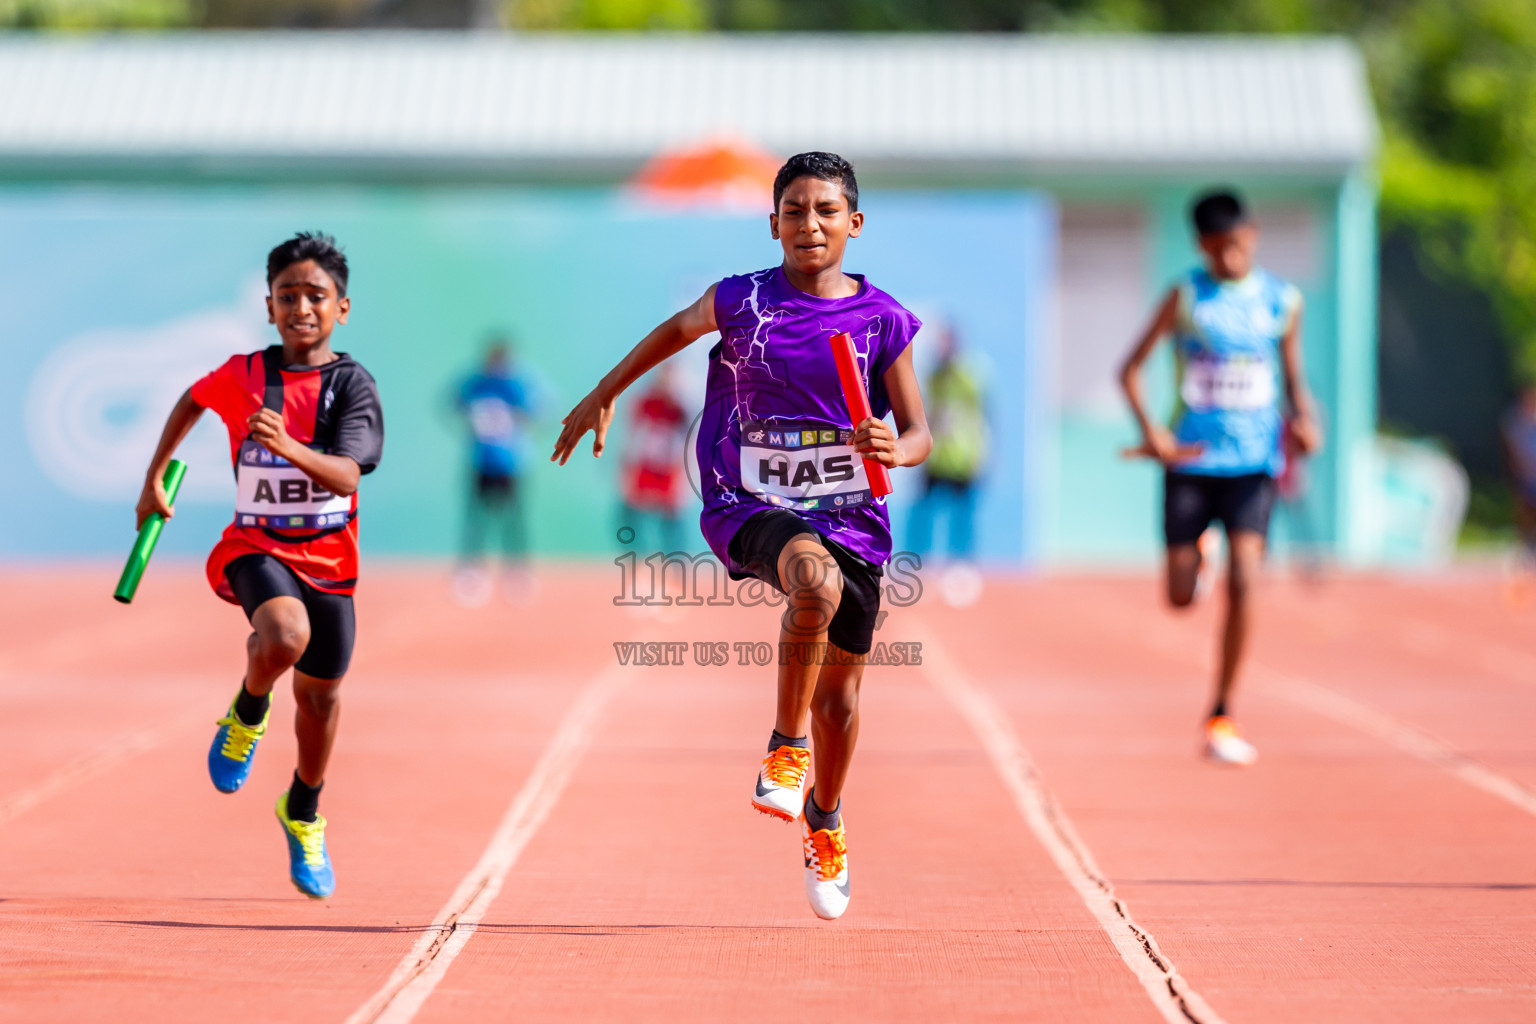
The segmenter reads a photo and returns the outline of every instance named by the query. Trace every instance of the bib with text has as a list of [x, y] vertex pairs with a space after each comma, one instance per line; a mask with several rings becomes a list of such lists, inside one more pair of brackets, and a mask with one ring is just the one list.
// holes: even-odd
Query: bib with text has
[[826, 510], [871, 503], [872, 495], [863, 460], [849, 443], [852, 431], [813, 423], [748, 421], [742, 423], [740, 467], [743, 488], [770, 504], [797, 510]]

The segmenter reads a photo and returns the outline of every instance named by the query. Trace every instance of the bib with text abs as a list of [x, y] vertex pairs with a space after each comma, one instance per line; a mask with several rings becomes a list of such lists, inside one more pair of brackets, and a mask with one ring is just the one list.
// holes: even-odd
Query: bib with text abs
[[1185, 405], [1194, 411], [1251, 411], [1270, 408], [1276, 404], [1278, 398], [1273, 361], [1267, 358], [1242, 356], [1223, 358], [1195, 356], [1184, 365], [1180, 394]]
[[242, 442], [237, 461], [237, 477], [236, 524], [242, 526], [313, 529], [344, 525], [351, 514], [351, 498], [336, 495], [326, 490], [286, 460], [278, 457], [253, 440]]
[[746, 421], [742, 423], [740, 466], [742, 487], [767, 503], [795, 510], [826, 510], [871, 503], [872, 497], [862, 458], [848, 442], [853, 431], [811, 423]]

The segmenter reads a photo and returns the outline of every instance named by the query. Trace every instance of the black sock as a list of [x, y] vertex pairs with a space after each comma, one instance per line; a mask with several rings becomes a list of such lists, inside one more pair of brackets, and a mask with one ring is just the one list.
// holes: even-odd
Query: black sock
[[789, 737], [782, 734], [775, 729], [771, 735], [768, 751], [771, 752], [782, 746], [788, 746], [800, 748], [808, 748], [808, 738], [804, 736], [798, 737]]
[[323, 782], [319, 785], [312, 787], [303, 782], [295, 771], [287, 799], [287, 814], [290, 819], [308, 822], [312, 822], [316, 820], [320, 792], [323, 787]]
[[1218, 700], [1212, 709], [1209, 717], [1213, 718], [1218, 717], [1225, 717], [1227, 714], [1227, 708], [1224, 700]]
[[840, 798], [836, 807], [829, 811], [822, 811], [815, 802], [813, 787], [807, 795], [804, 807], [804, 813], [807, 821], [812, 831], [819, 831], [824, 829], [835, 830], [840, 826]]
[[234, 711], [239, 720], [247, 726], [255, 727], [260, 725], [266, 716], [270, 703], [270, 695], [255, 696], [248, 691], [243, 683], [234, 704]]

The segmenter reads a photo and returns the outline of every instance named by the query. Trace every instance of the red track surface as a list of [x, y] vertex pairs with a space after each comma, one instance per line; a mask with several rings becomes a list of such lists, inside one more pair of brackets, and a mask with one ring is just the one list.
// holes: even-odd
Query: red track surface
[[[959, 612], [930, 599], [892, 613], [880, 636], [929, 643], [928, 665], [868, 670], [861, 745], [846, 798], [855, 901], [839, 923], [815, 921], [802, 896], [797, 831], [754, 814], [746, 802], [772, 709], [769, 669], [615, 667], [614, 640], [766, 640], [774, 631], [764, 608], [686, 609], [645, 617], [614, 608], [615, 570], [548, 573], [537, 605], [464, 611], [447, 602], [445, 580], [429, 570], [374, 571], [359, 597], [360, 641], [324, 801], [340, 886], [332, 901], [312, 904], [292, 891], [272, 803], [292, 770], [291, 699], [282, 695], [247, 790], [223, 797], [205, 779], [206, 743], [240, 676], [244, 620], [208, 593], [196, 570], [157, 566], [132, 608], [110, 602], [111, 568], [7, 574], [0, 596], [7, 629], [0, 657], [0, 1020], [182, 1020], [343, 1021], [375, 997], [474, 866], [579, 694], [595, 678], [619, 685], [483, 918], [422, 1002], [416, 1021], [781, 1020], [815, 997], [845, 1020], [1159, 1021], [1165, 1017], [1028, 823], [973, 728], [928, 675], [945, 657], [1022, 741], [1085, 848], [1214, 1022], [1536, 1020], [1536, 816], [1517, 802], [1536, 788], [1536, 608], [1510, 608], [1493, 580], [1343, 578], [1317, 589], [1271, 580], [1239, 714], [1263, 755], [1252, 770], [1219, 770], [1194, 756], [1214, 645], [1214, 605], [1177, 619], [1159, 609], [1151, 579], [992, 580], [982, 605]], [[1467, 783], [1467, 772], [1511, 787], [1503, 798]]]

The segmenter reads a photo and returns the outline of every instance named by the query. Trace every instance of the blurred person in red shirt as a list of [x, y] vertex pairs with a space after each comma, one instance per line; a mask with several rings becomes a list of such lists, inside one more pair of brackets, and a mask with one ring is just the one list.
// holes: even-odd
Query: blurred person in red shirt
[[657, 544], [656, 551], [669, 552], [680, 549], [679, 517], [684, 489], [684, 453], [688, 431], [688, 416], [678, 396], [672, 364], [663, 362], [650, 376], [650, 382], [631, 407], [630, 425], [621, 457], [621, 490], [620, 541], [627, 547], [643, 549], [642, 532], [649, 532]]

